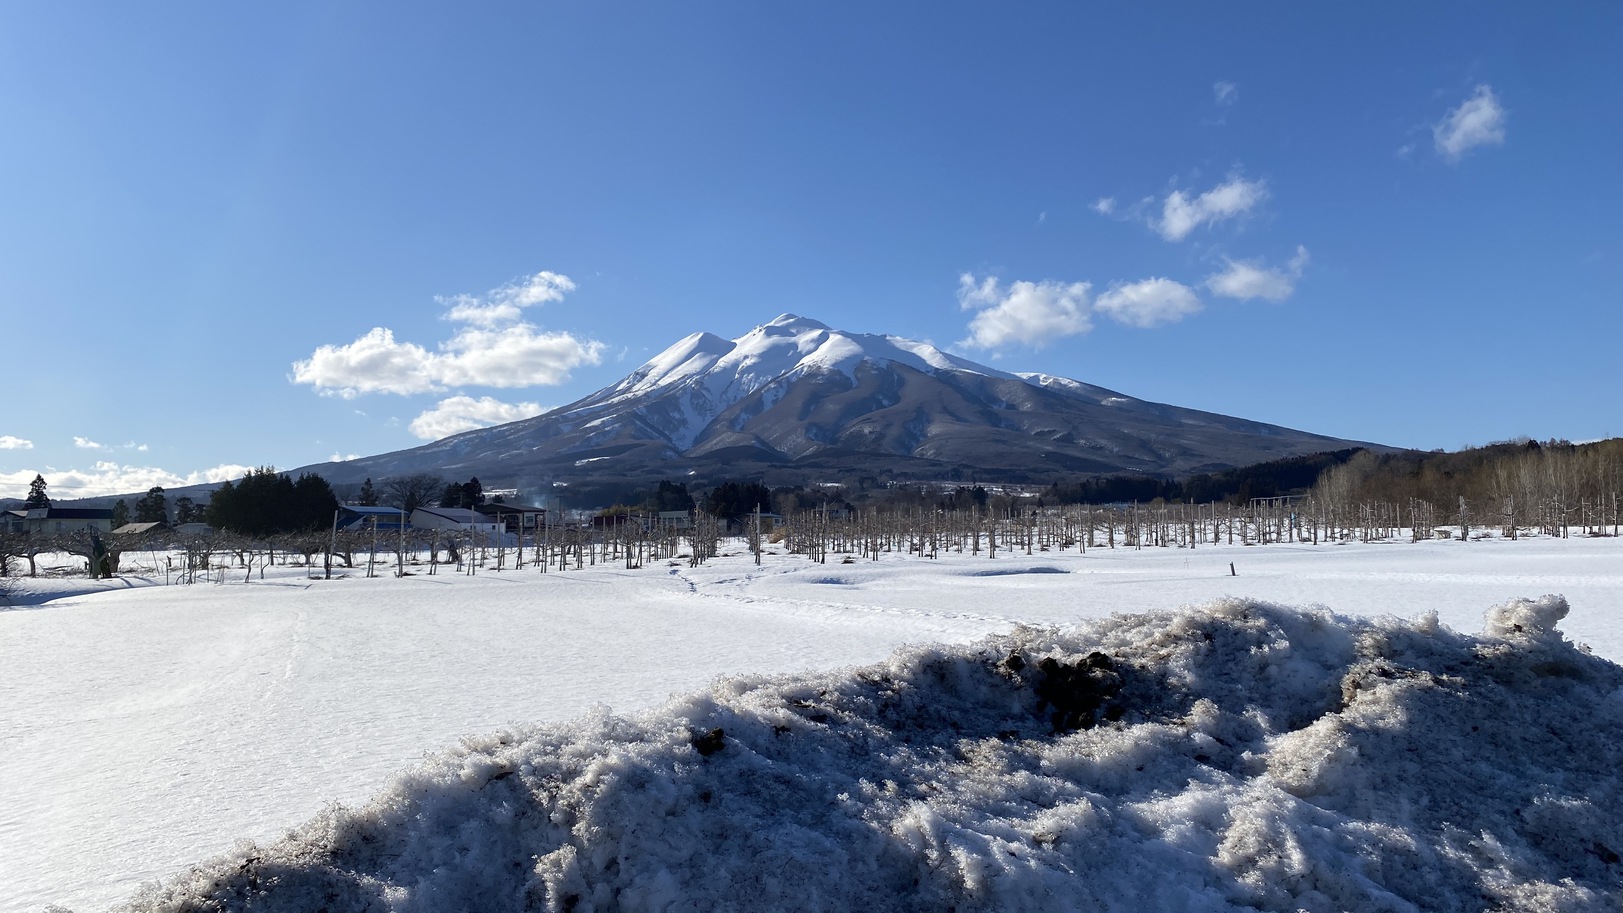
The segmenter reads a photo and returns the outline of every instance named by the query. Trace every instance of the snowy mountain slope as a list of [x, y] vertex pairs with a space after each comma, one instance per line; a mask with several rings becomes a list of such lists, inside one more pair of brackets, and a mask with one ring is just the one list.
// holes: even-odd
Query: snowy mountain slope
[[490, 484], [522, 487], [592, 478], [650, 479], [681, 476], [771, 475], [782, 481], [856, 471], [882, 477], [936, 479], [987, 478], [1040, 481], [1062, 474], [1130, 472], [1184, 474], [1351, 446], [1354, 442], [1142, 400], [1068, 378], [1000, 371], [906, 338], [844, 332], [807, 318], [786, 314], [733, 340], [702, 332], [683, 338], [617, 383], [542, 416], [454, 436], [423, 447], [314, 469], [336, 482], [425, 470], [477, 475]]

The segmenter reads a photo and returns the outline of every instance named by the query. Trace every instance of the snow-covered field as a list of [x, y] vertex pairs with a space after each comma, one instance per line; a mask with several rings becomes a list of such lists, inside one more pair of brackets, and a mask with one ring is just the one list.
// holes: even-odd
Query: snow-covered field
[[[378, 809], [424, 824], [424, 781], [444, 792], [481, 770], [490, 784], [510, 762], [526, 782], [592, 745], [606, 782], [640, 751], [647, 770], [688, 770], [688, 723], [727, 717], [724, 763], [762, 766], [785, 700], [826, 701], [825, 717], [854, 714], [856, 678], [840, 673], [789, 684], [740, 679], [704, 697], [684, 697], [633, 724], [604, 716], [648, 710], [723, 676], [805, 672], [879, 663], [904, 644], [964, 644], [1026, 624], [1064, 627], [1125, 612], [1153, 612], [1236, 597], [1365, 617], [1436, 618], [1461, 633], [1483, 631], [1485, 611], [1512, 598], [1562, 593], [1572, 607], [1559, 630], [1614, 663], [1623, 658], [1623, 539], [1575, 539], [1126, 550], [887, 559], [843, 565], [770, 554], [761, 568], [740, 554], [695, 569], [673, 566], [310, 581], [297, 567], [222, 585], [140, 586], [140, 581], [24, 580], [0, 620], [0, 910], [104, 909], [251, 839], [265, 846], [338, 803], [356, 807], [381, 794], [385, 804], [365, 813], [332, 813], [292, 844], [301, 859], [357, 827], [399, 842], [409, 829]], [[1029, 770], [1006, 758], [1002, 798], [914, 804], [850, 771], [844, 803], [895, 810], [887, 846], [908, 846], [959, 881], [1009, 876], [1005, 890], [1047, 889], [1073, 857], [1044, 837], [1020, 866], [971, 864], [964, 847], [1012, 853], [993, 829], [950, 810], [986, 810], [1029, 785], [1028, 801], [1071, 810], [1050, 823], [1061, 836], [1087, 829], [1075, 795], [1055, 797], [1052, 781], [1103, 728], [1045, 741], [1028, 752]], [[1223, 809], [1248, 801], [1259, 820], [1295, 821], [1288, 774], [1273, 775], [1273, 791], [1146, 760], [1155, 782], [1180, 791], [1135, 797], [1188, 826], [1153, 841], [1140, 826], [1137, 877], [1201, 851]], [[1308, 685], [1370, 659], [1367, 638], [1402, 640], [1412, 665], [1478, 684], [1454, 666], [1484, 642], [1436, 636], [1427, 622], [1332, 625], [1340, 636], [1292, 635]], [[1246, 692], [1243, 678], [1201, 694], [1217, 704], [1185, 707], [1195, 738], [1226, 738], [1235, 768], [1309, 751], [1285, 721], [1291, 699], [1243, 713], [1222, 703]], [[1358, 895], [1359, 885], [1301, 886], [1315, 852], [1337, 862], [1408, 837], [1370, 832], [1267, 853], [1224, 847], [1259, 877], [1254, 907]], [[1580, 794], [1528, 806], [1546, 832], [1584, 834], [1571, 878], [1619, 879], [1616, 837], [1594, 835]], [[1247, 602], [1226, 602], [1176, 623], [1236, 631], [1242, 657], [1268, 646], [1269, 631], [1304, 631], [1325, 625]], [[1467, 832], [1454, 864], [1533, 884], [1551, 873], [1522, 871], [1517, 847], [1491, 847]], [[668, 860], [616, 901], [625, 909], [686, 896], [681, 865]], [[1503, 616], [1494, 637], [1530, 637], [1527, 656], [1558, 649], [1538, 631], [1556, 611], [1546, 604]], [[1163, 630], [1139, 622], [1092, 628], [1087, 636], [1147, 670], [1153, 663], [1129, 642]], [[969, 663], [964, 651], [915, 652], [891, 661], [882, 675], [909, 682], [933, 662]], [[1243, 902], [1200, 878], [1163, 877], [1195, 909]], [[683, 827], [681, 776], [616, 800], [652, 802]], [[1077, 647], [1063, 636], [1021, 632], [995, 646], [1036, 658]], [[828, 758], [851, 749], [828, 741], [818, 753], [777, 759], [795, 777], [830, 776]], [[593, 860], [518, 860], [566, 886], [591, 875]], [[1588, 688], [1617, 670], [1569, 649], [1557, 658]], [[1371, 707], [1417, 714], [1398, 741], [1425, 743], [1423, 707], [1384, 698]], [[1623, 695], [1611, 693], [1581, 712], [1615, 727]], [[1616, 904], [1579, 884], [1548, 902]], [[1318, 813], [1342, 813], [1347, 783], [1327, 785]], [[1163, 719], [1151, 741], [1118, 750], [1151, 759], [1155, 738], [1172, 745]], [[1166, 680], [1194, 674], [1167, 655], [1157, 659]], [[382, 893], [398, 906], [434, 909], [429, 899]], [[1379, 770], [1364, 773], [1370, 790], [1393, 790]], [[580, 768], [546, 781], [567, 794]], [[986, 771], [940, 768], [941, 777], [973, 779]], [[1102, 832], [1129, 829], [1123, 804]], [[1554, 711], [1529, 703], [1514, 724]], [[400, 774], [430, 752], [438, 757], [411, 777]], [[650, 859], [661, 859], [658, 839], [642, 832]], [[1404, 728], [1404, 720], [1370, 718], [1365, 725]], [[1352, 764], [1360, 748], [1340, 746], [1339, 763]], [[1449, 804], [1422, 791], [1403, 800]], [[1457, 772], [1481, 790], [1484, 772]], [[740, 820], [771, 804], [757, 796]], [[1409, 909], [1397, 894], [1381, 908]], [[1494, 708], [1471, 705], [1485, 721]]]

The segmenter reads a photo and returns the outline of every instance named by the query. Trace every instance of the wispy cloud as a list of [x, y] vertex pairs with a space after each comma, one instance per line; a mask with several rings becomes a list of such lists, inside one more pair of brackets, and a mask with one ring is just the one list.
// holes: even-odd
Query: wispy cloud
[[1234, 260], [1225, 258], [1226, 269], [1205, 279], [1205, 287], [1215, 295], [1242, 300], [1260, 298], [1271, 301], [1283, 301], [1291, 295], [1309, 260], [1309, 254], [1305, 247], [1299, 245], [1295, 254], [1284, 269], [1266, 267], [1261, 260]]
[[410, 423], [409, 430], [418, 437], [427, 440], [437, 440], [461, 432], [519, 420], [541, 414], [545, 409], [535, 402], [506, 403], [488, 396], [476, 399], [465, 395], [458, 395], [440, 401], [435, 407], [420, 414]]
[[1238, 87], [1235, 83], [1227, 81], [1218, 81], [1213, 84], [1214, 102], [1220, 106], [1228, 106], [1234, 104], [1238, 98]]
[[543, 304], [561, 301], [566, 294], [574, 291], [576, 287], [570, 277], [549, 271], [542, 271], [533, 275], [504, 285], [488, 292], [484, 296], [462, 295], [436, 298], [438, 302], [449, 308], [444, 315], [445, 319], [485, 327], [492, 327], [514, 322], [520, 319], [523, 309]]
[[1152, 226], [1167, 241], [1180, 242], [1200, 226], [1210, 226], [1247, 213], [1267, 197], [1266, 183], [1260, 180], [1252, 181], [1236, 176], [1197, 196], [1191, 197], [1180, 190], [1173, 191], [1164, 199], [1160, 218], [1152, 221]]
[[1018, 344], [1040, 348], [1054, 339], [1086, 332], [1092, 327], [1088, 312], [1089, 282], [1076, 283], [1015, 281], [1004, 287], [996, 277], [989, 276], [978, 282], [972, 274], [964, 273], [959, 278], [958, 300], [961, 309], [978, 311], [968, 324], [969, 336], [960, 342], [959, 346], [992, 349]]
[[94, 441], [84, 437], [76, 436], [73, 439], [76, 448], [98, 450], [105, 449], [105, 445]]
[[1470, 150], [1479, 146], [1500, 145], [1505, 141], [1507, 113], [1490, 87], [1486, 84], [1477, 86], [1473, 95], [1459, 106], [1449, 111], [1440, 121], [1433, 125], [1433, 134], [1436, 151], [1447, 161], [1455, 164]]
[[125, 465], [112, 461], [98, 461], [88, 470], [72, 469], [60, 470], [48, 467], [40, 469], [31, 468], [12, 473], [0, 473], [0, 490], [25, 489], [37, 473], [47, 480], [49, 491], [53, 499], [71, 499], [146, 492], [154, 486], [172, 488], [237, 479], [245, 475], [252, 467], [233, 464], [223, 464], [207, 469], [181, 474], [159, 468]]
[[445, 391], [449, 387], [464, 385], [510, 388], [563, 383], [576, 367], [601, 363], [603, 344], [559, 331], [546, 332], [520, 318], [523, 309], [561, 298], [576, 286], [565, 276], [545, 271], [478, 296], [457, 296], [439, 301], [450, 306], [444, 319], [467, 324], [432, 351], [422, 345], [397, 340], [390, 328], [376, 327], [346, 345], [320, 345], [310, 358], [294, 362], [290, 381], [313, 386], [319, 393], [349, 398], [368, 393], [416, 394]]
[[1102, 197], [1095, 202], [1090, 208], [1101, 215], [1108, 216], [1112, 215], [1115, 211], [1116, 207], [1116, 200], [1112, 197]]
[[1177, 322], [1201, 310], [1202, 305], [1197, 294], [1189, 287], [1168, 278], [1150, 278], [1139, 282], [1112, 285], [1110, 289], [1098, 297], [1094, 304], [1095, 310], [1122, 324], [1146, 328]]
[[24, 439], [10, 435], [0, 435], [0, 450], [8, 450], [33, 449], [34, 445], [31, 440]]

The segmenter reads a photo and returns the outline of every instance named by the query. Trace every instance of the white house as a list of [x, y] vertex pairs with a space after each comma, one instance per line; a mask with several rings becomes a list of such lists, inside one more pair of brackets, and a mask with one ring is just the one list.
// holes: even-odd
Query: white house
[[499, 541], [513, 545], [514, 539], [501, 531], [501, 526], [496, 519], [474, 510], [463, 508], [434, 508], [418, 507], [412, 513], [410, 519], [411, 526], [416, 529], [443, 531], [454, 536], [473, 536], [480, 541], [493, 544]]

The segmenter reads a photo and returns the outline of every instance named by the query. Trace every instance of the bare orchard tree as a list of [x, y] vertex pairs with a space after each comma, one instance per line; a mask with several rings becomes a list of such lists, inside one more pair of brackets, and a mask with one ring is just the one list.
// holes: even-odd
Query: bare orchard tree
[[91, 529], [82, 529], [62, 533], [52, 538], [50, 548], [85, 558], [88, 575], [96, 579], [111, 578], [117, 574], [123, 546], [113, 537]]
[[408, 515], [417, 507], [434, 505], [447, 486], [445, 480], [436, 474], [428, 473], [417, 473], [409, 475], [389, 478], [384, 481], [383, 490], [388, 503], [405, 511]]
[[716, 517], [703, 511], [696, 511], [688, 536], [691, 548], [690, 566], [698, 567], [708, 560], [717, 556], [722, 532], [723, 522]]
[[176, 582], [195, 583], [200, 575], [206, 579], [209, 570], [212, 557], [217, 552], [225, 551], [223, 540], [228, 534], [211, 532], [187, 534], [181, 537], [178, 543], [183, 553], [183, 562], [180, 575]]
[[23, 558], [27, 553], [27, 534], [19, 531], [0, 530], [0, 578], [13, 576], [15, 569], [11, 561], [16, 558]]

